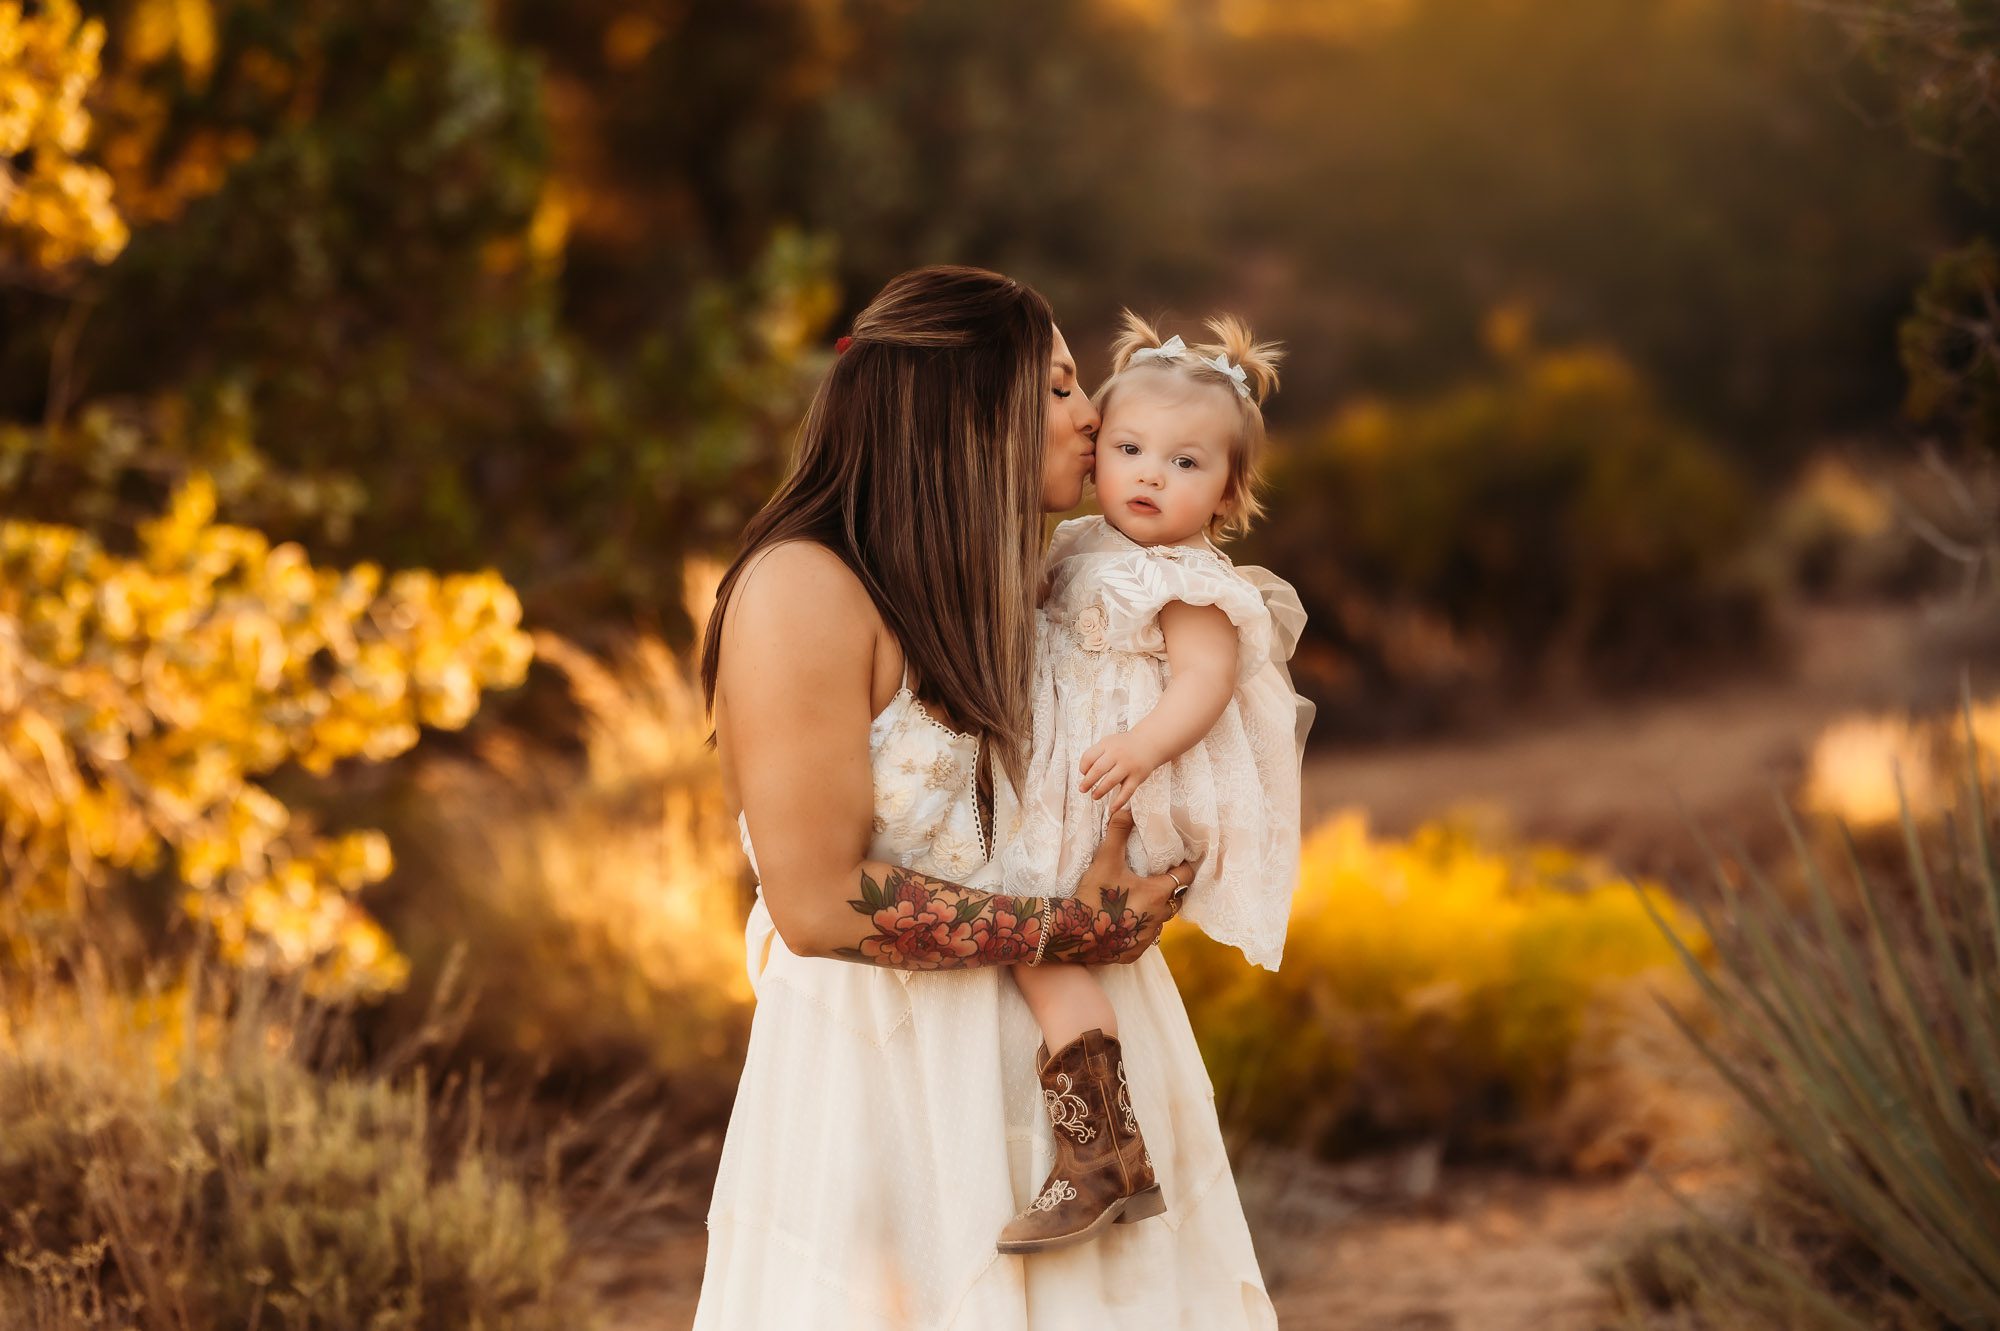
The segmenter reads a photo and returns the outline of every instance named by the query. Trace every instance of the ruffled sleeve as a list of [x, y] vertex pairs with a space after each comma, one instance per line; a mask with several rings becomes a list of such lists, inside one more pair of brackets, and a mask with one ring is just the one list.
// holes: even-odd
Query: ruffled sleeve
[[[1158, 614], [1169, 602], [1217, 606], [1239, 631], [1238, 681], [1248, 680], [1271, 660], [1275, 640], [1286, 637], [1276, 626], [1261, 591], [1219, 555], [1180, 547], [1133, 547], [1123, 551], [1079, 553], [1057, 567], [1046, 609], [1054, 619], [1068, 626], [1084, 650], [1133, 652], [1165, 658], [1166, 650]], [[1281, 646], [1287, 657], [1297, 634], [1295, 628]]]

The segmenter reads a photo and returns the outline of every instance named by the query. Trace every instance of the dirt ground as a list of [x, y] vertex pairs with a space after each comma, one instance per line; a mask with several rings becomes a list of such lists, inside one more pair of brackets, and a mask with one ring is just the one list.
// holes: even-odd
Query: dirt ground
[[1708, 832], [1739, 835], [1753, 849], [1775, 846], [1780, 835], [1771, 786], [1793, 791], [1814, 737], [1829, 721], [1853, 711], [1905, 705], [1923, 612], [1899, 605], [1796, 611], [1791, 630], [1796, 649], [1785, 667], [1695, 691], [1623, 705], [1587, 704], [1525, 715], [1502, 730], [1479, 737], [1356, 749], [1321, 746], [1308, 756], [1304, 798], [1306, 825], [1346, 805], [1367, 809], [1373, 830], [1397, 836], [1452, 805], [1475, 805], [1496, 813], [1519, 833], [1609, 855], [1626, 869], [1651, 874], [1679, 872], [1698, 863], [1687, 817]]
[[1280, 1156], [1241, 1164], [1236, 1172], [1269, 1290], [1283, 1327], [1295, 1331], [1612, 1331], [1621, 1326], [1600, 1270], [1647, 1235], [1685, 1223], [1686, 1213], [1667, 1188], [1713, 1217], [1736, 1207], [1745, 1189], [1739, 1171], [1723, 1162], [1639, 1171], [1608, 1179], [1552, 1178], [1496, 1167], [1433, 1168], [1421, 1149], [1329, 1165]]
[[[1502, 731], [1480, 737], [1344, 751], [1323, 748], [1307, 763], [1307, 822], [1348, 804], [1365, 807], [1375, 830], [1395, 835], [1455, 804], [1482, 805], [1520, 833], [1606, 853], [1628, 870], [1672, 877], [1695, 864], [1687, 816], [1711, 832], [1731, 831], [1756, 848], [1775, 844], [1773, 784], [1790, 792], [1817, 731], [1838, 715], [1902, 703], [1918, 612], [1894, 607], [1804, 611], [1794, 625], [1798, 650], [1788, 668], [1687, 694], [1525, 715]], [[1617, 1326], [1599, 1270], [1635, 1238], [1682, 1217], [1663, 1181], [1713, 1213], [1741, 1193], [1740, 1176], [1725, 1162], [1709, 1160], [1602, 1181], [1554, 1178], [1501, 1169], [1441, 1166], [1420, 1149], [1329, 1165], [1282, 1155], [1247, 1155], [1238, 1165], [1238, 1183], [1281, 1324], [1296, 1331], [1593, 1331]], [[695, 1223], [639, 1239], [624, 1252], [592, 1255], [617, 1311], [612, 1331], [657, 1331], [689, 1325], [704, 1249], [704, 1231]]]
[[[1711, 1215], [1733, 1206], [1743, 1187], [1735, 1169], [1713, 1164], [1601, 1180], [1546, 1177], [1490, 1167], [1438, 1168], [1419, 1151], [1384, 1154], [1332, 1165], [1276, 1153], [1239, 1164], [1237, 1179], [1269, 1292], [1286, 1331], [1621, 1331], [1599, 1269], [1630, 1244], [1685, 1217], [1666, 1185]], [[706, 1243], [700, 1223], [656, 1229], [613, 1252], [592, 1253], [586, 1267], [614, 1310], [606, 1331], [669, 1331], [690, 1326]]]

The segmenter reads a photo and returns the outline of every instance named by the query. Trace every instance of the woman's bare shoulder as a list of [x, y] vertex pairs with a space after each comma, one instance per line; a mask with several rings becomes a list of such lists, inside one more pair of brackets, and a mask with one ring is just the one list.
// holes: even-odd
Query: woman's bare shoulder
[[740, 644], [753, 650], [781, 645], [788, 650], [870, 651], [882, 627], [880, 616], [859, 577], [829, 548], [811, 540], [797, 539], [778, 543], [759, 553], [740, 576], [732, 592], [723, 627], [725, 646]]

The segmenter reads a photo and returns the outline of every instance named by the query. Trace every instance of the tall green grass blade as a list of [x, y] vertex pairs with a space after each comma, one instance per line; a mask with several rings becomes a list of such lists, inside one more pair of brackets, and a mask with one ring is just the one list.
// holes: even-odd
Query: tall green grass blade
[[[1875, 1331], [1873, 1325], [1858, 1316], [1794, 1268], [1705, 1214], [1694, 1202], [1670, 1186], [1662, 1183], [1663, 1190], [1690, 1217], [1699, 1233], [1733, 1257], [1760, 1272], [1791, 1295], [1814, 1320], [1811, 1324], [1826, 1331]], [[1690, 1273], [1700, 1275], [1697, 1268]]]
[[2000, 863], [1996, 863], [1990, 835], [1984, 790], [1983, 765], [1974, 722], [1969, 673], [1961, 677], [1961, 706], [1966, 742], [1967, 793], [1972, 807], [1970, 825], [1975, 851], [1975, 864], [1984, 892], [1987, 927], [1996, 962], [2000, 962]]
[[1840, 1145], [1816, 1120], [1801, 1120], [1786, 1106], [1764, 1094], [1698, 1030], [1668, 1004], [1660, 1004], [1669, 1020], [1763, 1119], [1777, 1138], [1792, 1148], [1845, 1216], [1900, 1271], [1922, 1273], [1912, 1280], [1945, 1307], [1960, 1307], [1976, 1296], [1976, 1286], [1962, 1286], [1951, 1280], [1951, 1273], [1938, 1273], [1930, 1246], [1914, 1244], [1899, 1223], [1902, 1212], [1885, 1204], [1872, 1188], [1872, 1174], [1861, 1173], [1842, 1157]]
[[[1928, 953], [1941, 977], [1951, 1010], [1960, 1016], [1960, 1029], [1955, 1033], [1990, 1102], [2000, 1106], [2000, 1050], [1996, 1050], [1988, 1015], [1976, 994], [1975, 981], [1959, 957], [1957, 945], [1949, 935], [1938, 901], [1937, 889], [1899, 773], [1897, 780], [1900, 826], [1917, 893]], [[1953, 887], [1961, 885], [1961, 860], [1954, 852], [1951, 866]], [[1947, 846], [1953, 845], [1956, 828], [1947, 815], [1944, 833]]]
[[[1903, 840], [1921, 912], [1922, 930], [1897, 928], [1847, 826], [1838, 827], [1860, 902], [1865, 949], [1858, 948], [1832, 886], [1791, 808], [1779, 797], [1778, 810], [1807, 889], [1807, 927], [1747, 854], [1739, 855], [1752, 893], [1739, 901], [1735, 948], [1700, 913], [1735, 995], [1702, 965], [1641, 893], [1642, 904], [1708, 998], [1762, 1063], [1726, 1054], [1679, 1012], [1661, 1002], [1670, 1021], [1800, 1160], [1840, 1214], [1928, 1304], [1960, 1325], [2000, 1327], [2000, 1172], [1988, 1144], [2000, 1106], [2000, 1053], [1988, 1036], [2000, 1023], [2000, 988], [1986, 983], [1986, 938], [2000, 955], [2000, 890], [1975, 749], [1969, 770], [1976, 875], [1953, 873], [1954, 904], [1967, 907], [1962, 920], [1947, 920], [1938, 886], [1898, 779]], [[1961, 965], [1952, 931], [1956, 923], [1971, 930], [1971, 956]], [[1713, 849], [1696, 830], [1717, 882], [1726, 892], [1730, 881]], [[1920, 984], [1915, 966], [1937, 970], [1936, 989]]]
[[[1844, 1157], [1853, 1142], [1833, 1126], [1838, 1117], [1809, 1107], [1801, 1119], [1798, 1106], [1785, 1104], [1763, 1094], [1744, 1074], [1670, 1004], [1658, 1000], [1668, 1018], [1779, 1137], [1797, 1150], [1813, 1174], [1874, 1241], [1894, 1253], [1900, 1266], [1929, 1271], [1936, 1266], [1934, 1249], [1928, 1244], [1916, 1247], [1901, 1230], [1902, 1211], [1884, 1203], [1871, 1189], [1870, 1178], [1881, 1171], [1872, 1166], [1866, 1175]], [[1768, 1055], [1790, 1070], [1794, 1088], [1818, 1089], [1818, 1079], [1802, 1070], [1788, 1040], [1766, 1030], [1754, 1033], [1752, 1039]], [[1653, 917], [1705, 993], [1719, 994], [1719, 985], [1641, 893], [1642, 907]]]
[[[1950, 899], [1957, 914], [1954, 923], [1965, 932], [1965, 967], [1970, 979], [1970, 1019], [1974, 1028], [1966, 1034], [1990, 1087], [2000, 1076], [2000, 1070], [1986, 1071], [2000, 1063], [2000, 977], [1996, 977], [1994, 965], [1989, 965], [1978, 922], [1983, 909], [1976, 885], [1977, 867], [1967, 863], [1970, 835], [1959, 830], [1953, 813], [1944, 812], [1945, 846], [1951, 858], [1953, 894]], [[2000, 1087], [1989, 1091], [1990, 1102], [2000, 1106]]]
[[[1964, 1082], [1926, 1017], [1902, 948], [1895, 946], [1893, 932], [1847, 827], [1840, 828], [1877, 946], [1878, 970], [1892, 980], [1896, 1022], [1925, 1065], [1928, 1093], [1912, 1094], [1910, 1101], [1923, 1121], [1914, 1139], [1933, 1143], [1936, 1175], [1959, 1201], [1958, 1223], [1951, 1226], [1948, 1234], [1984, 1236], [1977, 1253], [1967, 1253], [1982, 1269], [2000, 1272], [2000, 1190], [1982, 1187], [1977, 1174], [1982, 1160], [1977, 1131], [1967, 1113]], [[1923, 873], [1924, 853], [1919, 845], [1911, 862], [1913, 875]]]
[[1858, 955], [1852, 946], [1836, 905], [1835, 896], [1805, 838], [1796, 816], [1780, 794], [1778, 801], [1779, 814], [1808, 886], [1810, 899], [1821, 933], [1840, 969], [1840, 977], [1869, 1033], [1885, 1048], [1894, 1047], [1886, 1020]]
[[[1738, 1000], [1722, 989], [1713, 976], [1669, 922], [1661, 914], [1638, 884], [1628, 877], [1625, 881], [1633, 888], [1643, 910], [1655, 924], [1718, 1014], [1728, 1024], [1746, 1030], [1747, 1014]], [[1710, 939], [1719, 940], [1720, 936], [1700, 905], [1691, 900], [1687, 903]], [[1718, 954], [1724, 951], [1721, 941], [1717, 941]]]
[[[1764, 928], [1755, 907], [1743, 910], [1737, 931], [1750, 948], [1749, 958], [1734, 958], [1718, 943], [1719, 953], [1761, 1020], [1745, 1028], [1753, 1042], [1784, 1064], [1797, 1085], [1811, 1089], [1814, 1108], [1826, 1119], [1825, 1131], [1842, 1116], [1839, 1108], [1829, 1103], [1821, 1089], [1830, 1082], [1849, 1091], [1851, 1112], [1863, 1105], [1887, 1103], [1892, 1093], [1865, 1059], [1841, 1056], [1853, 1041], [1809, 1014], [1822, 1013], [1838, 1021], [1843, 1010], [1839, 994], [1821, 981], [1818, 971], [1800, 958], [1781, 960], [1775, 936]], [[1790, 914], [1768, 880], [1739, 848], [1739, 858], [1763, 908], [1774, 919], [1783, 920]], [[1782, 1015], [1756, 980], [1759, 973], [1778, 982]], [[1719, 860], [1702, 838], [1719, 881], [1726, 883]], [[1718, 937], [1697, 904], [1690, 903], [1713, 937]], [[1803, 994], [1795, 983], [1802, 978], [1813, 990]]]
[[[1756, 908], [1745, 913], [1745, 934], [1763, 927], [1756, 910], [1777, 927], [1767, 932], [1777, 941], [1796, 933], [1799, 940], [1787, 947], [1774, 941], [1775, 954], [1759, 957], [1760, 975], [1773, 982], [1807, 986], [1809, 991], [1794, 1003], [1792, 1022], [1802, 1029], [1815, 1030], [1821, 1026], [1802, 1015], [1800, 1011], [1824, 1014], [1830, 1024], [1826, 1026], [1850, 1047], [1859, 1039], [1848, 1016], [1848, 1000], [1854, 991], [1851, 983], [1844, 985], [1820, 963], [1818, 954], [1812, 949], [1813, 931], [1809, 928], [1790, 928], [1794, 912], [1746, 852], [1743, 856], [1746, 873], [1758, 898]], [[1845, 1061], [1843, 1065], [1861, 1103], [1881, 1105], [1892, 1102], [1895, 1092], [1867, 1059]], [[1754, 988], [1754, 977], [1745, 976], [1744, 983]], [[1788, 1027], [1784, 1021], [1772, 1018], [1782, 1030]]]
[[[1802, 1003], [1795, 976], [1780, 962], [1765, 941], [1759, 952], [1786, 1008], [1784, 1023], [1765, 1049], [1780, 1061], [1785, 1081], [1810, 1119], [1801, 1135], [1816, 1143], [1825, 1137], [1840, 1142], [1869, 1171], [1890, 1183], [1895, 1210], [1874, 1204], [1866, 1190], [1854, 1193], [1850, 1204], [1867, 1209], [1873, 1223], [1892, 1230], [1906, 1211], [1951, 1210], [1951, 1182], [1934, 1150], [1926, 1149], [1920, 1135], [1901, 1125], [1884, 1127], [1884, 1119], [1896, 1117], [1900, 1102], [1871, 1103], [1860, 1083], [1881, 1080], [1869, 1074], [1867, 1050], [1836, 1028], [1813, 1017]], [[1929, 1246], [1950, 1251], [1950, 1238], [1933, 1233], [1928, 1235]], [[1765, 939], [1761, 922], [1745, 921], [1745, 934]]]
[[[1873, 935], [1875, 973], [1887, 977], [1891, 997], [1898, 1000], [1889, 1010], [1890, 1022], [1908, 1035], [1907, 1043], [1921, 1064], [1931, 1099], [1943, 1110], [1955, 1134], [1971, 1134], [1961, 1098], [1961, 1087], [1947, 1069], [1949, 1057], [1925, 1016], [1901, 948], [1895, 945], [1894, 933], [1847, 825], [1843, 821], [1838, 825], [1848, 863]], [[1924, 859], [1921, 849], [1911, 863], [1915, 873]]]

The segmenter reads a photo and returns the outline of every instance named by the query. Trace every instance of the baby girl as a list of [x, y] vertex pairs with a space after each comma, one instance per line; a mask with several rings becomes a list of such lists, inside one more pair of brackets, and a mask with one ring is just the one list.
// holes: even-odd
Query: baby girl
[[[1111, 377], [1101, 390], [1094, 482], [1103, 515], [1064, 522], [1055, 532], [1038, 627], [1034, 743], [1023, 787], [997, 791], [996, 825], [1009, 830], [1002, 847], [968, 885], [1023, 895], [1073, 895], [1111, 813], [1130, 805], [1135, 822], [1129, 863], [1144, 874], [1199, 859], [1181, 914], [1270, 970], [1279, 963], [1299, 857], [1300, 758], [1313, 707], [1293, 690], [1286, 667], [1305, 617], [1293, 588], [1263, 569], [1235, 566], [1213, 539], [1244, 530], [1261, 509], [1255, 496], [1265, 438], [1260, 404], [1276, 383], [1277, 346], [1255, 342], [1233, 317], [1208, 321], [1216, 342], [1187, 347], [1178, 336], [1167, 340], [1128, 310]], [[1039, 1195], [999, 1235], [999, 1251], [1026, 1254], [1089, 1239], [1109, 1224], [1162, 1214], [1165, 1200], [1134, 1112], [1112, 1005], [1092, 969], [1072, 963], [1041, 967], [1040, 956], [1010, 968], [1045, 1040], [1038, 1056], [1044, 1101], [1055, 1130], [1056, 1159]]]

